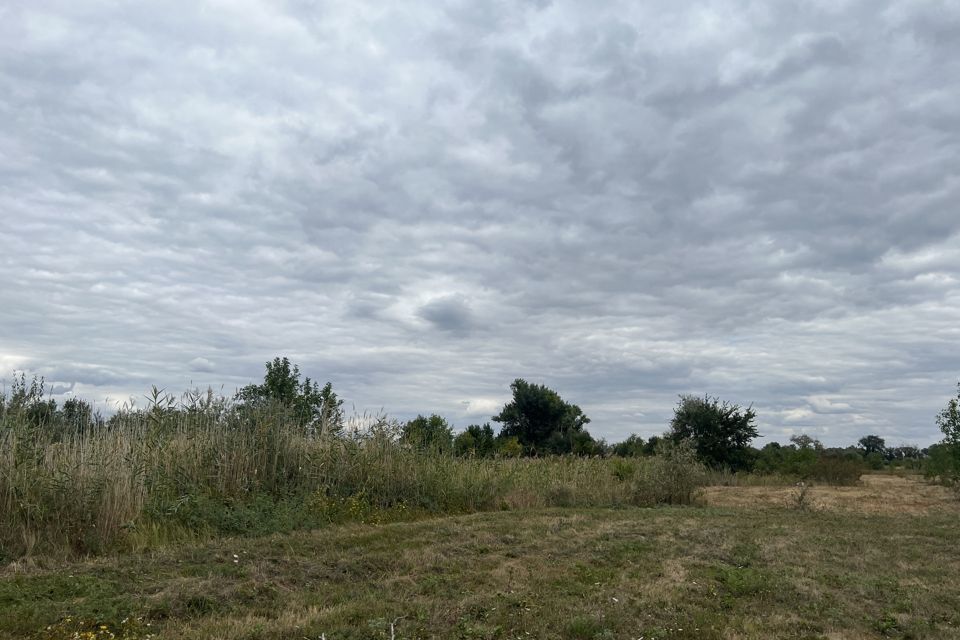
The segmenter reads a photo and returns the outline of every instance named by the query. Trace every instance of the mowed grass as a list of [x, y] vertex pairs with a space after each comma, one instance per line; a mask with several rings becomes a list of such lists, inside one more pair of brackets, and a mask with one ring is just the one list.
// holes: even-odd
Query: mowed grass
[[[604, 509], [538, 509], [495, 512], [375, 525], [353, 524], [282, 535], [225, 539], [140, 554], [128, 554], [51, 566], [21, 562], [0, 571], [0, 638], [105, 638], [286, 638], [307, 639], [392, 638], [960, 638], [960, 513], [953, 503], [908, 513], [794, 508], [788, 504]], [[917, 481], [904, 481], [902, 491], [922, 490]]]

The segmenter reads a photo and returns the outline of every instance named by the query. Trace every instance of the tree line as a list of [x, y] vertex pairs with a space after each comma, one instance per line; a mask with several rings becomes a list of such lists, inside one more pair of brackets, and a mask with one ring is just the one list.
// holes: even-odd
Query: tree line
[[[709, 396], [681, 395], [665, 434], [645, 439], [635, 434], [613, 445], [594, 438], [585, 427], [591, 422], [579, 406], [565, 401], [555, 390], [517, 378], [510, 386], [512, 399], [490, 420], [500, 426], [472, 424], [459, 433], [441, 416], [432, 412], [397, 425], [398, 441], [408, 446], [442, 454], [473, 457], [570, 455], [639, 457], [655, 455], [665, 443], [688, 442], [705, 465], [731, 470], [803, 475], [816, 469], [837, 468], [845, 461], [876, 469], [891, 463], [919, 467], [922, 463], [936, 475], [955, 482], [960, 479], [960, 382], [954, 397], [935, 418], [945, 437], [942, 442], [924, 449], [912, 446], [888, 447], [882, 437], [873, 434], [862, 437], [854, 447], [828, 448], [808, 435], [794, 435], [787, 446], [773, 441], [758, 449], [750, 444], [758, 435], [755, 410]], [[308, 377], [302, 378], [299, 367], [283, 356], [266, 363], [263, 383], [245, 386], [236, 393], [230, 408], [241, 416], [246, 411], [270, 408], [311, 435], [338, 435], [344, 428], [343, 404], [329, 382], [322, 386]], [[11, 392], [0, 404], [0, 422], [13, 416], [36, 426], [68, 433], [99, 427], [109, 428], [115, 416], [105, 419], [80, 398], [69, 398], [60, 405], [46, 395], [42, 377], [28, 383], [23, 373], [13, 381]], [[185, 411], [200, 410], [216, 401], [210, 391], [192, 398]], [[150, 412], [175, 410], [161, 405], [158, 389], [154, 388]]]

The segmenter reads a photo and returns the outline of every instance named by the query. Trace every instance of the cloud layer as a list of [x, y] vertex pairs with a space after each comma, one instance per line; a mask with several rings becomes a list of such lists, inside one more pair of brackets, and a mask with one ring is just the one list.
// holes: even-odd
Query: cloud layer
[[960, 84], [960, 4], [943, 1], [565, 3], [561, 2], [277, 3], [236, 1], [148, 6], [44, 1], [0, 9], [0, 362], [6, 376], [16, 368], [44, 374], [62, 392], [121, 401], [156, 384], [174, 389], [211, 384], [228, 392], [261, 376], [264, 360], [286, 353], [315, 379], [328, 380], [359, 410], [382, 408], [398, 416], [439, 411], [459, 426], [490, 418], [516, 376], [548, 384], [586, 410], [594, 433], [612, 439], [662, 432], [679, 393], [710, 393], [758, 408], [763, 434], [778, 440], [800, 431], [840, 444], [874, 432], [896, 443], [937, 440], [933, 417], [954, 389], [960, 333]]

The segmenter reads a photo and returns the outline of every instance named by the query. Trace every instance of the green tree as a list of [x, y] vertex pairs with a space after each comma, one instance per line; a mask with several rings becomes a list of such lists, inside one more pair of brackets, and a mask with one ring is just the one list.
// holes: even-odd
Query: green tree
[[621, 442], [612, 445], [612, 451], [614, 455], [625, 457], [638, 457], [646, 455], [646, 443], [642, 437], [632, 433], [628, 438]]
[[957, 383], [957, 397], [950, 399], [945, 408], [936, 416], [936, 423], [945, 436], [944, 441], [951, 445], [960, 447], [960, 382]]
[[586, 446], [584, 436], [589, 437], [583, 426], [591, 421], [577, 405], [567, 403], [554, 391], [542, 385], [532, 384], [517, 378], [510, 386], [514, 397], [492, 420], [502, 424], [500, 437], [515, 437], [526, 452], [531, 454], [558, 453], [570, 453], [577, 449], [584, 450]]
[[874, 453], [878, 454], [882, 460], [886, 452], [885, 440], [881, 437], [877, 435], [868, 435], [863, 437], [858, 441], [858, 445], [864, 457], [867, 457]]
[[790, 436], [790, 442], [794, 444], [799, 450], [807, 450], [822, 451], [824, 447], [822, 443], [817, 439], [805, 434], [799, 434]]
[[287, 357], [277, 358], [265, 364], [266, 370], [263, 383], [258, 385], [246, 385], [236, 395], [242, 406], [250, 408], [279, 408], [289, 412], [298, 425], [306, 428], [318, 435], [337, 433], [343, 428], [343, 401], [338, 398], [329, 382], [321, 388], [307, 376], [301, 382], [299, 366], [291, 363]]
[[570, 448], [569, 453], [580, 456], [602, 456], [607, 454], [609, 449], [607, 443], [603, 440], [596, 440], [585, 430], [581, 430], [574, 432], [570, 438]]
[[957, 396], [948, 400], [947, 404], [936, 417], [936, 423], [944, 435], [944, 439], [940, 445], [932, 466], [941, 470], [937, 475], [948, 481], [960, 487], [960, 382], [957, 384]]
[[454, 439], [454, 449], [457, 455], [464, 456], [489, 457], [493, 456], [496, 452], [496, 443], [493, 429], [488, 422], [482, 426], [478, 425], [470, 425]]
[[443, 453], [449, 453], [453, 448], [453, 436], [452, 429], [444, 418], [436, 414], [427, 417], [420, 415], [405, 424], [402, 428], [400, 440], [419, 449]]
[[61, 411], [61, 419], [67, 426], [77, 431], [84, 431], [94, 420], [92, 406], [84, 400], [79, 398], [68, 398], [63, 404]]
[[665, 439], [661, 436], [654, 435], [649, 438], [644, 448], [644, 454], [650, 456], [654, 455], [656, 454], [661, 442]]
[[683, 395], [675, 408], [668, 435], [675, 442], [690, 440], [700, 460], [712, 467], [728, 467], [733, 470], [749, 469], [751, 462], [749, 442], [759, 435], [754, 423], [756, 415], [751, 406], [743, 410], [739, 405], [722, 402], [717, 398], [707, 395], [703, 397]]
[[57, 402], [51, 398], [44, 398], [45, 392], [45, 381], [43, 377], [33, 376], [31, 383], [27, 384], [25, 375], [22, 371], [19, 377], [14, 375], [9, 398], [5, 398], [4, 407], [2, 414], [25, 422], [35, 427], [50, 427], [55, 423], [57, 416]]

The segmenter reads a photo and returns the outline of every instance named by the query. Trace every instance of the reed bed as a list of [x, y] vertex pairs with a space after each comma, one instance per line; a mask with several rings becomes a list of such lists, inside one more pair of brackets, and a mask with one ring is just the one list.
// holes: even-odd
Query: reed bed
[[631, 506], [689, 503], [706, 477], [690, 451], [680, 448], [656, 457], [636, 460], [570, 457], [475, 459], [421, 451], [397, 442], [397, 425], [379, 416], [356, 416], [340, 434], [320, 436], [300, 428], [279, 409], [243, 413], [223, 401], [198, 408], [155, 404], [150, 410], [124, 411], [107, 422], [68, 432], [32, 425], [8, 416], [0, 425], [0, 558], [8, 560], [34, 555], [65, 557], [153, 547], [177, 540], [225, 535], [253, 535], [346, 521], [378, 522], [427, 514], [544, 507]]

